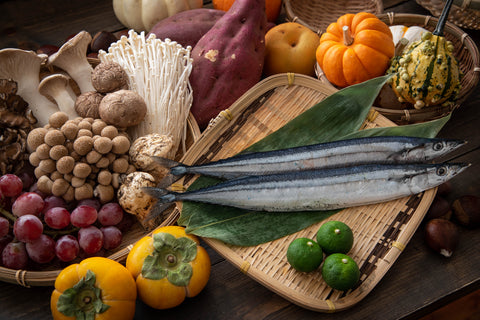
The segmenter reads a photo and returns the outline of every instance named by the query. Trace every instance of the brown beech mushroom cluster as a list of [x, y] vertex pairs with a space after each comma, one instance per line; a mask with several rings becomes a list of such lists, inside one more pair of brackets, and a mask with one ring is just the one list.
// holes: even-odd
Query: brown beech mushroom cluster
[[119, 176], [135, 171], [135, 167], [129, 163], [128, 151], [130, 147], [130, 138], [126, 132], [106, 123], [102, 119], [85, 118], [79, 117], [70, 121], [64, 112], [57, 112], [50, 117], [48, 125], [34, 129], [27, 135], [27, 147], [31, 150], [29, 161], [35, 168], [34, 173], [38, 180], [37, 185], [38, 189], [44, 193], [62, 197], [67, 201], [88, 199], [96, 197], [103, 203], [112, 201], [119, 186]]

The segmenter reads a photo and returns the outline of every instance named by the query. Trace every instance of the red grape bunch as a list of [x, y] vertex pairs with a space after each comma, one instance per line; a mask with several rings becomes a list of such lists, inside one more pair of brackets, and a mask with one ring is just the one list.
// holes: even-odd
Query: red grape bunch
[[0, 179], [0, 265], [7, 268], [16, 269], [25, 269], [31, 261], [38, 264], [50, 263], [56, 259], [63, 262], [70, 262], [78, 258], [102, 254], [106, 250], [112, 250], [118, 247], [122, 241], [122, 227], [127, 217], [119, 204], [115, 202], [103, 204], [97, 199], [93, 198], [79, 201], [68, 205], [63, 198], [51, 195], [47, 196], [36, 190], [33, 180], [28, 175], [22, 176], [11, 174], [4, 174]]

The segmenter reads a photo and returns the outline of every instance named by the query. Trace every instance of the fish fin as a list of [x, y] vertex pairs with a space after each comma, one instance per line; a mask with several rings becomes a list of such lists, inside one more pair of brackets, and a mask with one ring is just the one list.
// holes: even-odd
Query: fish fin
[[176, 200], [175, 194], [171, 193], [167, 190], [159, 188], [151, 187], [143, 187], [141, 190], [157, 200], [150, 210], [145, 219], [147, 221], [151, 220], [163, 214], [164, 211], [174, 204], [175, 198]]
[[171, 159], [155, 156], [150, 157], [159, 165], [169, 170], [165, 177], [161, 179], [157, 185], [158, 188], [164, 188], [172, 184], [178, 180], [184, 175], [185, 175], [187, 171], [187, 167], [181, 163]]

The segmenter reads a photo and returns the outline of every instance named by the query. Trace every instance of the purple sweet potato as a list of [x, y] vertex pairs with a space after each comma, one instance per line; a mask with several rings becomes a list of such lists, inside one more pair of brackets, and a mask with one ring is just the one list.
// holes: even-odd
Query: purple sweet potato
[[217, 116], [219, 112], [227, 108], [261, 79], [264, 59], [266, 23], [265, 6], [265, 0], [236, 0], [232, 6], [198, 42], [192, 51], [193, 65], [190, 80], [193, 91], [193, 102], [191, 110], [200, 128], [204, 129], [212, 118]]
[[213, 26], [225, 13], [224, 11], [214, 9], [202, 8], [197, 9], [193, 9], [180, 12], [160, 21], [151, 29], [149, 34], [151, 33], [155, 34], [157, 39], [163, 40], [167, 38], [180, 44], [184, 47], [190, 46], [193, 48], [201, 37], [209, 31]]

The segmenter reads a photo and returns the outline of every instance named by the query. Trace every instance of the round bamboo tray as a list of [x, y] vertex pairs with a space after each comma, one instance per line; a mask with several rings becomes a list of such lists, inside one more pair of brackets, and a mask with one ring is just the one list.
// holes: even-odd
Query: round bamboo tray
[[[378, 283], [397, 259], [422, 221], [436, 193], [436, 188], [422, 193], [401, 199], [380, 204], [345, 209], [322, 221], [294, 234], [256, 246], [244, 247], [229, 245], [215, 239], [203, 238], [206, 243], [243, 272], [267, 288], [299, 306], [316, 311], [325, 312], [339, 311], [351, 307], [363, 299]], [[199, 164], [228, 157], [238, 153], [278, 129], [297, 116], [336, 91], [332, 86], [314, 78], [298, 74], [277, 74], [265, 79], [249, 90], [228, 109], [220, 113], [198, 140], [194, 143], [181, 160], [185, 164]], [[314, 238], [320, 226], [328, 220], [339, 220], [345, 222], [352, 228], [355, 238], [354, 248], [348, 253], [359, 265], [361, 273], [360, 283], [355, 289], [344, 292], [331, 289], [323, 280], [320, 272], [303, 273], [295, 271], [289, 264], [286, 258], [286, 251], [290, 242], [299, 237]], [[362, 128], [395, 126], [395, 124], [372, 109]], [[186, 189], [193, 181], [195, 177], [188, 177], [176, 183], [180, 189]], [[182, 207], [180, 202], [170, 216], [174, 219], [179, 218]]]
[[[480, 1], [476, 0], [465, 1], [463, 0], [454, 0], [454, 1], [449, 14], [448, 20], [453, 23], [460, 27], [469, 29], [473, 29], [477, 30], [480, 29]], [[416, 0], [417, 3], [422, 6], [426, 9], [430, 11], [433, 16], [439, 17], [445, 4], [445, 0]]]
[[[14, 270], [0, 266], [0, 281], [16, 284], [26, 287], [39, 286], [49, 286], [53, 285], [57, 276], [63, 268], [70, 264], [79, 262], [81, 258], [79, 258], [69, 263], [62, 263], [55, 258], [55, 262], [42, 266], [35, 265], [35, 270]], [[134, 243], [144, 236], [150, 233], [150, 230], [146, 230], [132, 215], [132, 225], [128, 232], [123, 234], [122, 242], [117, 249], [105, 252], [106, 257], [119, 262], [124, 262]], [[185, 144], [187, 150], [200, 137], [201, 133], [197, 123], [192, 114], [190, 113], [187, 119], [187, 134]], [[159, 227], [169, 225], [176, 223], [172, 216], [169, 216], [157, 226]], [[41, 69], [41, 77], [53, 72], [57, 72], [59, 70], [53, 70]], [[93, 58], [88, 58], [91, 65], [96, 66], [100, 60]], [[180, 147], [175, 158], [180, 159], [184, 153]], [[78, 88], [74, 82], [72, 82], [73, 89], [78, 95], [79, 91]]]
[[290, 21], [299, 23], [309, 28], [319, 34], [324, 32], [330, 23], [334, 22], [341, 16], [347, 13], [369, 12], [377, 15], [383, 13], [383, 1], [379, 0], [340, 0], [336, 1], [316, 0], [284, 0], [284, 6], [287, 19]]
[[[459, 66], [464, 75], [461, 81], [462, 88], [459, 94], [459, 98], [452, 106], [432, 106], [423, 108], [418, 110], [407, 104], [402, 105], [400, 109], [389, 108], [389, 105], [377, 105], [376, 108], [380, 113], [398, 124], [403, 124], [428, 121], [443, 117], [449, 114], [461, 105], [475, 89], [479, 80], [480, 74], [480, 58], [478, 49], [472, 38], [465, 32], [451, 22], [447, 22], [445, 26], [444, 33], [446, 39], [451, 41], [455, 47], [454, 54], [459, 63]], [[389, 26], [396, 25], [419, 26], [431, 31], [435, 29], [438, 19], [434, 17], [415, 14], [386, 13], [377, 16]]]

